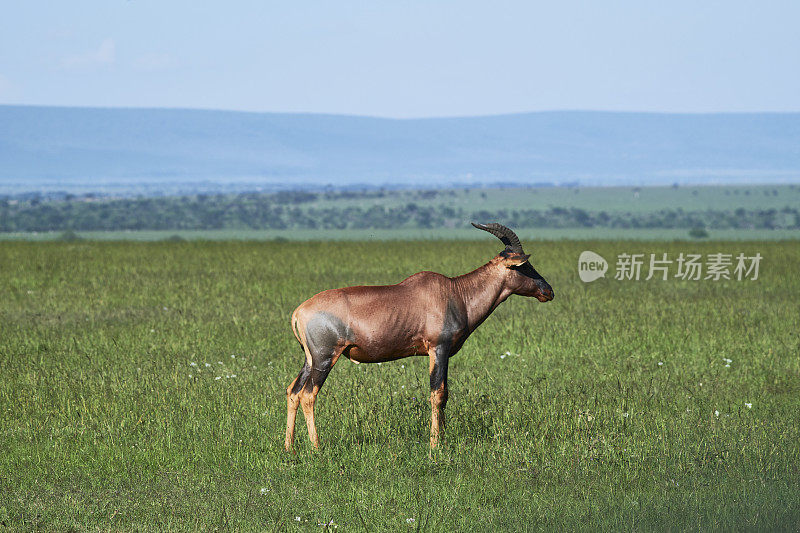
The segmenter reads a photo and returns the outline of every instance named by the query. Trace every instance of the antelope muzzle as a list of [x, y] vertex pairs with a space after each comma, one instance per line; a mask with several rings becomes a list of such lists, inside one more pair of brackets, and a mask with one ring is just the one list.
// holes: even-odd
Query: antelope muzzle
[[543, 280], [537, 280], [537, 285], [539, 290], [535, 297], [541, 302], [547, 302], [553, 300], [554, 296], [554, 292], [551, 286], [547, 282]]

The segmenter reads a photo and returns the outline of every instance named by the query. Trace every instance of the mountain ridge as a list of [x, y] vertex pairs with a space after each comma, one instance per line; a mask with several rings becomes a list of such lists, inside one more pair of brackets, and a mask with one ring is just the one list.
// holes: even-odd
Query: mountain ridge
[[648, 185], [716, 183], [764, 183], [797, 182], [800, 175], [800, 113], [663, 113], [591, 111], [547, 111], [471, 117], [395, 118], [306, 113], [278, 113], [172, 108], [106, 108], [0, 105], [0, 194], [28, 191], [149, 190], [154, 193], [196, 186], [224, 191], [366, 185], [379, 186], [440, 187], [454, 185], [489, 185], [496, 182], [601, 185]]

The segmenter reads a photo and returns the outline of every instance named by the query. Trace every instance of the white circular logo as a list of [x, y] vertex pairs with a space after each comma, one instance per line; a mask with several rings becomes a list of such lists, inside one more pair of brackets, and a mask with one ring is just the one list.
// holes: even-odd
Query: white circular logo
[[604, 276], [608, 268], [608, 263], [603, 257], [596, 253], [591, 251], [583, 251], [580, 255], [578, 261], [579, 278], [584, 282], [591, 282]]

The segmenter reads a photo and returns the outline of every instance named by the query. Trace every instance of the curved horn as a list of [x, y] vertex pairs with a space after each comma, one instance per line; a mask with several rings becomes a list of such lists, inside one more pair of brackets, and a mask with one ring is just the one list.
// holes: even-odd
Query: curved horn
[[523, 249], [519, 239], [515, 233], [509, 228], [497, 223], [479, 224], [472, 222], [472, 225], [477, 228], [488, 232], [499, 238], [506, 246], [506, 248], [513, 252], [523, 254]]

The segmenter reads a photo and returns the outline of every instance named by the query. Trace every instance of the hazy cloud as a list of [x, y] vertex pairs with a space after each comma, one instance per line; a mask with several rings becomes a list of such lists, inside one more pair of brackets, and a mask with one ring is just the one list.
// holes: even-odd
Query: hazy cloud
[[177, 61], [175, 57], [166, 53], [151, 53], [137, 57], [134, 62], [134, 66], [139, 70], [148, 71], [166, 70], [174, 67], [177, 65]]
[[113, 39], [107, 38], [96, 49], [80, 54], [69, 56], [63, 59], [61, 63], [62, 68], [69, 69], [77, 69], [101, 67], [110, 65], [115, 62], [115, 43]]
[[56, 40], [72, 39], [76, 37], [77, 33], [74, 29], [64, 27], [52, 29], [48, 34], [49, 38]]
[[5, 100], [11, 99], [16, 97], [18, 92], [16, 85], [6, 78], [0, 74], [0, 99]]

